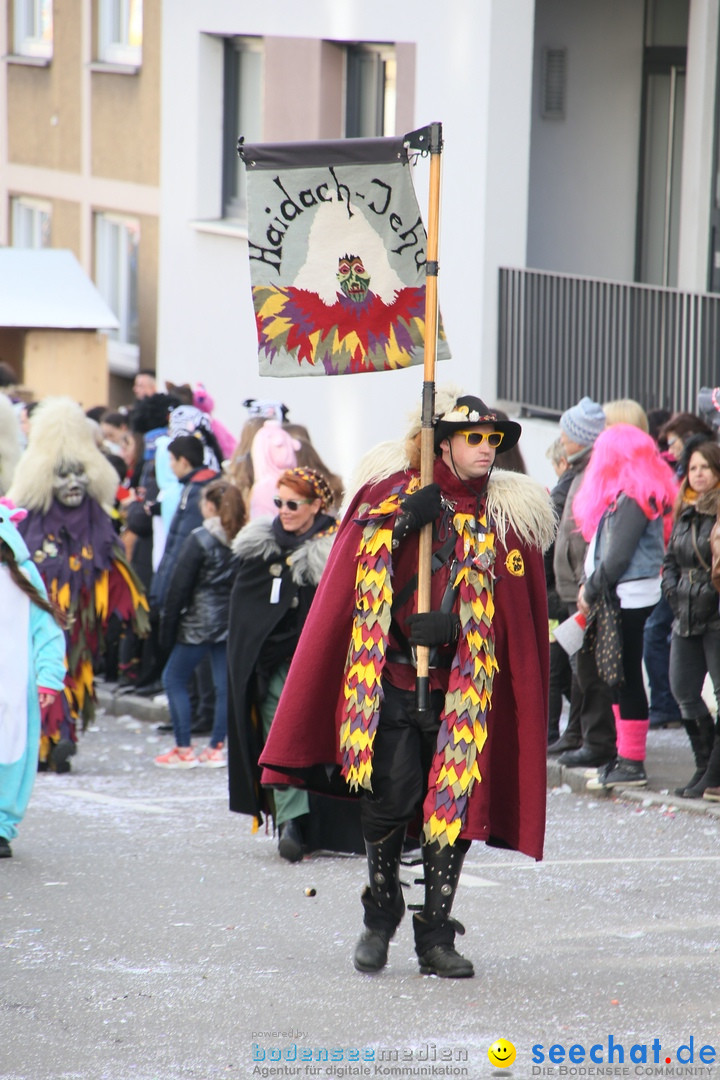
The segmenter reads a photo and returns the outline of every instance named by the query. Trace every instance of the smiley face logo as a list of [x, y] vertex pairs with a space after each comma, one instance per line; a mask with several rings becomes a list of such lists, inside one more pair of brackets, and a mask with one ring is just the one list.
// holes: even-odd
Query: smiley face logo
[[491, 1064], [499, 1068], [506, 1068], [512, 1065], [516, 1057], [516, 1051], [514, 1045], [507, 1040], [502, 1038], [497, 1040], [488, 1048], [488, 1057]]

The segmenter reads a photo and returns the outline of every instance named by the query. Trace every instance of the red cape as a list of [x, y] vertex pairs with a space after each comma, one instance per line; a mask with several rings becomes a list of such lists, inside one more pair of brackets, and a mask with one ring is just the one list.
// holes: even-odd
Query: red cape
[[[549, 644], [545, 576], [541, 549], [520, 539], [511, 524], [502, 543], [496, 542], [494, 617], [495, 652], [498, 665], [487, 722], [488, 736], [478, 760], [482, 781], [473, 786], [462, 836], [517, 850], [537, 859], [542, 857], [545, 823]], [[268, 740], [260, 758], [263, 784], [292, 783], [320, 790], [338, 789], [341, 760], [339, 732], [343, 706], [343, 679], [353, 619], [356, 561], [361, 530], [354, 520], [360, 504], [378, 505], [400, 484], [406, 485], [414, 474], [410, 471], [364, 487], [357, 493], [343, 520], [293, 659]], [[454, 479], [442, 462], [436, 462], [435, 477], [447, 493]], [[507, 559], [511, 551], [521, 555], [522, 573], [517, 559]]]

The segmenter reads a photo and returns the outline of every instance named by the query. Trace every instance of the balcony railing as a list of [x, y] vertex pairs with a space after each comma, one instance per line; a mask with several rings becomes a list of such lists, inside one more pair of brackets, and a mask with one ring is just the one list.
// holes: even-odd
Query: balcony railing
[[696, 412], [699, 387], [720, 385], [720, 296], [684, 292], [673, 289], [592, 279], [533, 270], [501, 268], [499, 286], [498, 362], [498, 396], [533, 412], [559, 413], [586, 395], [600, 402], [621, 398], [636, 398], [647, 410], [658, 408]]

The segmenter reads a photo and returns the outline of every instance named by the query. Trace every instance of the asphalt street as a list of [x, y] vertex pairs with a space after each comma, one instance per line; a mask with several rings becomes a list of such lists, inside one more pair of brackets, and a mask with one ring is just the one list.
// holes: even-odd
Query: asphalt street
[[[279, 1076], [342, 1078], [358, 1076], [420, 1077], [717, 1076], [714, 1054], [720, 1055], [720, 931], [717, 898], [720, 820], [700, 807], [688, 811], [655, 791], [627, 800], [580, 795], [564, 782], [549, 786], [546, 855], [542, 863], [473, 844], [463, 873], [454, 911], [468, 932], [457, 944], [475, 962], [476, 978], [457, 982], [419, 975], [408, 918], [399, 929], [386, 970], [372, 977], [355, 973], [350, 959], [361, 924], [359, 897], [366, 873], [362, 858], [318, 855], [291, 866], [278, 858], [275, 839], [227, 810], [225, 770], [162, 771], [152, 758], [170, 742], [144, 718], [104, 714], [84, 736], [70, 776], [40, 775], [12, 857], [0, 863], [0, 1076], [5, 1080], [208, 1080]], [[517, 1056], [508, 1070], [490, 1063], [487, 1049], [499, 1039], [512, 1043]], [[410, 903], [421, 899], [417, 885], [407, 890]], [[411, 884], [418, 871], [406, 868], [403, 878]]]

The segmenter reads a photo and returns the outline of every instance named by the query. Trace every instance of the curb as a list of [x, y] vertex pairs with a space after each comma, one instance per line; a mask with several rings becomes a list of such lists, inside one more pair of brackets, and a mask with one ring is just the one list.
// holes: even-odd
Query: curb
[[588, 790], [586, 786], [587, 782], [586, 769], [574, 769], [560, 765], [556, 760], [547, 759], [547, 786], [551, 791], [567, 787], [575, 794], [590, 798], [608, 799], [639, 804], [644, 807], [655, 806], [670, 812], [681, 811], [720, 819], [720, 803], [714, 803], [701, 799], [684, 799], [665, 790], [657, 791], [650, 788], [623, 788]]
[[[609, 799], [638, 804], [643, 807], [655, 806], [672, 813], [679, 811], [720, 819], [720, 803], [715, 804], [702, 799], [693, 800], [680, 798], [666, 790], [657, 791], [650, 788], [638, 788], [595, 790], [589, 791], [586, 786], [587, 778], [585, 769], [573, 769], [561, 765], [552, 757], [547, 762], [547, 789], [552, 790], [569, 789], [572, 793], [589, 798]], [[106, 685], [96, 685], [97, 704], [109, 715], [117, 716], [129, 714], [137, 719], [153, 724], [169, 722], [169, 712], [167, 704], [163, 701], [131, 694], [117, 694]]]
[[150, 723], [164, 723], [169, 722], [169, 711], [167, 705], [161, 701], [130, 694], [122, 695], [113, 692], [106, 686], [96, 685], [96, 698], [97, 704], [108, 715], [118, 716], [125, 715], [131, 715], [137, 719]]

